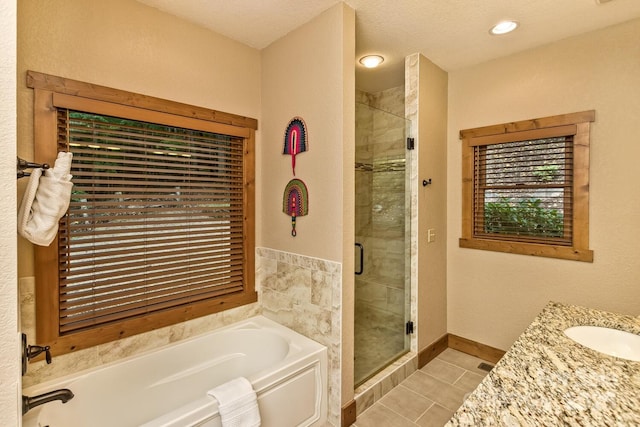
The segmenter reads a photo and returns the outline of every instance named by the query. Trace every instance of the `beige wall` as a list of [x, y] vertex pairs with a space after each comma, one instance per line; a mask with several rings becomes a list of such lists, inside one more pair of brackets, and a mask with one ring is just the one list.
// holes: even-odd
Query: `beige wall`
[[0, 382], [2, 389], [0, 396], [0, 418], [2, 425], [11, 426], [19, 425], [20, 368], [17, 299], [16, 214], [16, 184], [14, 172], [16, 149], [16, 25], [17, 22], [16, 0], [0, 2], [0, 145], [2, 149], [0, 153], [0, 215], [2, 219], [0, 236], [0, 249], [2, 253], [0, 265]]
[[[417, 186], [418, 202], [418, 217], [416, 233], [418, 258], [417, 278], [418, 282], [418, 314], [417, 318], [418, 352], [432, 344], [447, 332], [446, 295], [447, 277], [446, 273], [447, 219], [447, 85], [448, 74], [423, 56], [419, 54], [418, 71], [418, 88], [417, 135], [418, 174], [412, 185]], [[429, 229], [434, 230], [435, 237], [429, 244], [426, 233]], [[421, 184], [424, 179], [431, 179], [433, 183], [425, 187]]]
[[[209, 108], [260, 119], [260, 52], [256, 50], [134, 1], [126, 0], [68, 0], [60, 3], [43, 0], [20, 0], [18, 11], [18, 154], [27, 159], [33, 159], [33, 142], [32, 119], [33, 90], [26, 88], [26, 70], [32, 70]], [[20, 237], [19, 242], [19, 277], [33, 276], [33, 258], [31, 245]], [[256, 138], [260, 147], [259, 130]]]
[[[17, 56], [18, 94], [18, 154], [27, 159], [33, 159], [33, 91], [26, 87], [25, 70], [33, 70], [255, 118], [260, 122], [261, 106], [261, 88], [260, 84], [261, 62], [259, 51], [131, 0], [67, 0], [61, 3], [42, 0], [20, 0], [18, 10], [18, 52]], [[48, 366], [42, 362], [32, 363], [22, 383], [27, 386], [111, 361], [199, 333], [256, 314], [258, 303], [247, 306], [67, 355], [55, 356], [53, 364]], [[24, 239], [18, 238], [18, 251], [22, 329], [29, 334], [29, 342], [35, 345], [33, 293], [34, 280], [33, 247]], [[260, 175], [260, 128], [257, 133], [257, 175]], [[13, 213], [6, 217], [15, 218], [15, 210], [8, 203], [2, 205]], [[6, 234], [15, 240], [15, 223]], [[20, 180], [18, 193], [20, 199], [26, 182]], [[12, 173], [13, 159], [10, 167], [1, 170]], [[16, 298], [8, 302], [14, 308]], [[15, 189], [11, 197], [15, 204]]]
[[[277, 41], [262, 51], [262, 162], [264, 166], [259, 179], [262, 227], [256, 245], [268, 248], [342, 263], [342, 308], [342, 332], [342, 403], [353, 397], [353, 237], [353, 212], [355, 91], [353, 58], [355, 54], [355, 16], [353, 10], [341, 2]], [[309, 194], [309, 214], [297, 219], [297, 237], [291, 237], [291, 219], [282, 212], [283, 191], [289, 180], [293, 178], [290, 155], [282, 155], [284, 132], [289, 121], [296, 116], [303, 117], [307, 126], [309, 151], [296, 155], [296, 177], [306, 183]]]
[[342, 193], [341, 197], [342, 207], [341, 219], [342, 223], [342, 256], [341, 321], [341, 378], [341, 401], [343, 405], [354, 400], [354, 309], [355, 304], [354, 279], [355, 266], [354, 259], [355, 217], [355, 71], [354, 65], [356, 38], [356, 19], [354, 10], [344, 6], [341, 32], [343, 40], [343, 48], [341, 54], [340, 62], [343, 78], [343, 90], [341, 98], [342, 112], [342, 139], [341, 143], [342, 151]]
[[[310, 22], [298, 28], [262, 51], [263, 123], [263, 170], [261, 174], [263, 219], [260, 246], [341, 262], [344, 227], [343, 215], [344, 209], [344, 147], [353, 147], [353, 135], [347, 135], [345, 109], [354, 110], [353, 105], [347, 105], [343, 98], [349, 89], [345, 74], [343, 53], [354, 40], [353, 34], [343, 35], [343, 20], [336, 15], [342, 15], [342, 7], [333, 7]], [[308, 151], [296, 155], [296, 177], [305, 182], [309, 191], [309, 215], [297, 218], [297, 237], [291, 237], [291, 219], [282, 212], [283, 192], [286, 184], [293, 178], [290, 155], [283, 155], [283, 136], [288, 122], [295, 116], [301, 116], [307, 125], [308, 137]], [[348, 64], [353, 75], [353, 59]], [[354, 100], [354, 89], [349, 96]]]
[[[503, 349], [508, 348], [546, 303], [551, 300], [635, 315], [640, 314], [640, 193], [636, 190], [640, 181], [640, 119], [640, 19], [634, 21], [458, 71], [449, 73], [448, 187], [448, 332]], [[493, 124], [580, 111], [595, 109], [596, 117], [591, 136], [590, 205], [590, 246], [594, 251], [594, 263], [587, 263], [459, 248], [458, 241], [461, 231], [461, 144], [458, 138], [458, 130]]]
[[[346, 312], [336, 311], [333, 323], [346, 346], [339, 346], [345, 382], [337, 387], [344, 387], [343, 399], [353, 398], [353, 314], [353, 196], [355, 15], [353, 10], [340, 3], [260, 52], [134, 1], [116, 0], [112, 2], [72, 0], [56, 4], [47, 1], [27, 0], [20, 2], [18, 13], [18, 68], [19, 84], [18, 151], [26, 158], [32, 158], [33, 148], [32, 91], [23, 84], [26, 70], [33, 70], [252, 117], [260, 119], [257, 137], [257, 219], [256, 242], [258, 246], [339, 262], [342, 268], [336, 282], [340, 300], [345, 302]], [[216, 315], [69, 355], [54, 357], [55, 370], [39, 362], [30, 366], [26, 386], [110, 361], [255, 314], [260, 308], [256, 305]], [[298, 156], [297, 175], [307, 183], [311, 201], [310, 214], [298, 220], [298, 238], [290, 237], [290, 219], [281, 212], [283, 188], [291, 177], [290, 157], [281, 154], [285, 127], [294, 115], [302, 116], [308, 124], [310, 151]], [[33, 334], [33, 278], [34, 270], [32, 245], [19, 239], [19, 273], [26, 328]]]

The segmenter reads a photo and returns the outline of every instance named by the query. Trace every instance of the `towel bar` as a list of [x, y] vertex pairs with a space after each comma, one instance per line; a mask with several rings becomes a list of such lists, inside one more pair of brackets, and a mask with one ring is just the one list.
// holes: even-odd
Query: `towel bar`
[[24, 160], [17, 156], [17, 179], [31, 175], [29, 174], [31, 173], [23, 171], [26, 169], [39, 168], [46, 170], [50, 168], [50, 165], [45, 163], [41, 164], [30, 162]]

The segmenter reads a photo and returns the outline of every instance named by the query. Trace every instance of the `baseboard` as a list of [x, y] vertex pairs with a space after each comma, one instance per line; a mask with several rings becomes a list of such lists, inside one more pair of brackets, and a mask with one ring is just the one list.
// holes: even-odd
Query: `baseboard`
[[356, 401], [352, 400], [341, 408], [341, 427], [347, 427], [352, 425], [356, 420]]
[[418, 370], [434, 359], [448, 347], [448, 334], [445, 334], [440, 338], [436, 341], [418, 353]]
[[497, 363], [504, 355], [505, 351], [458, 336], [452, 334], [448, 334], [448, 347], [460, 351], [480, 358], [493, 363]]

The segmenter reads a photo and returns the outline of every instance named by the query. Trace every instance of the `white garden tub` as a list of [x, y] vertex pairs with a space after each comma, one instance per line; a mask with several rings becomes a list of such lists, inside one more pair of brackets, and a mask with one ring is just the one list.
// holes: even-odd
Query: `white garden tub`
[[[207, 391], [241, 375], [249, 380], [257, 394], [263, 427], [277, 427], [322, 425], [326, 422], [327, 404], [327, 352], [326, 347], [264, 317], [257, 316], [206, 334], [166, 346], [156, 350], [71, 376], [61, 381], [44, 383], [24, 390], [24, 394], [32, 396], [62, 388], [69, 388], [76, 397], [64, 404], [58, 401], [47, 403], [31, 410], [23, 418], [23, 427], [122, 427], [135, 426], [154, 427], [221, 426], [216, 399], [207, 395]], [[55, 360], [47, 369], [55, 369]]]

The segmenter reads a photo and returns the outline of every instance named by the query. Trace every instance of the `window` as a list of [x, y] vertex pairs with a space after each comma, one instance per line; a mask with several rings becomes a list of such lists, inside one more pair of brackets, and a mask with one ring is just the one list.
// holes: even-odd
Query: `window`
[[68, 212], [61, 220], [57, 239], [48, 247], [36, 247], [36, 330], [38, 342], [49, 343], [58, 354], [110, 341], [256, 301], [254, 286], [254, 157], [253, 152], [255, 120], [40, 74], [29, 72], [29, 84], [35, 91], [35, 152], [37, 161], [51, 163], [59, 150], [73, 152], [72, 172], [74, 187]]
[[462, 130], [460, 136], [463, 142], [462, 157], [462, 236], [459, 242], [462, 247], [593, 262], [593, 252], [589, 250], [588, 233], [589, 167], [589, 128], [595, 117], [595, 111], [577, 113], [472, 129]]

